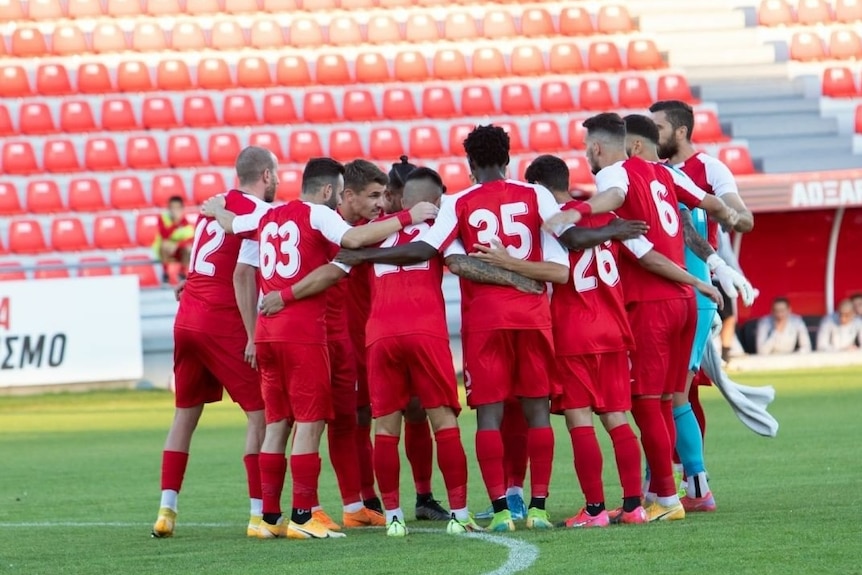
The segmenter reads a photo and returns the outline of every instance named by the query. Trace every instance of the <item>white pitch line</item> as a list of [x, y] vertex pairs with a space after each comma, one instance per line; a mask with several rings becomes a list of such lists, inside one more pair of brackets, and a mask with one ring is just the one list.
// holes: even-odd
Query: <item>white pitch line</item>
[[[509, 550], [506, 562], [498, 568], [482, 575], [511, 575], [526, 570], [535, 563], [539, 555], [539, 549], [534, 545], [518, 539], [485, 533], [469, 533], [466, 537], [505, 547]], [[148, 528], [150, 524], [129, 522], [60, 522], [0, 522], [0, 528], [46, 528], [57, 527], [80, 528], [97, 527]], [[183, 522], [181, 526], [188, 527], [210, 528], [237, 527], [237, 523], [191, 523]], [[417, 528], [410, 528], [411, 532], [443, 534], [443, 529]]]

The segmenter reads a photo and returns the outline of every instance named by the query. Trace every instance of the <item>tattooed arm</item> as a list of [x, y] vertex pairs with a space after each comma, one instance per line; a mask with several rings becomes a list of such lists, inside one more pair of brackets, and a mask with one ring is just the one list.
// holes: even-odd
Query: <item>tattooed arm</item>
[[481, 283], [513, 287], [525, 293], [539, 294], [544, 292], [544, 284], [521, 275], [492, 265], [467, 255], [450, 255], [445, 258], [445, 262], [451, 272], [462, 278]]
[[680, 214], [683, 226], [685, 245], [699, 258], [706, 262], [710, 256], [716, 253], [707, 240], [697, 233], [696, 229], [694, 228], [692, 216], [690, 211], [683, 209]]

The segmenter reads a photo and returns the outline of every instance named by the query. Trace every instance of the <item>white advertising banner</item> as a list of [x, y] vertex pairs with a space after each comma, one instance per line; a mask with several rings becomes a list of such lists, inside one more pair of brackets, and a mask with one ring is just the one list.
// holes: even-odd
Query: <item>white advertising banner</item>
[[143, 368], [139, 291], [137, 276], [101, 277], [0, 282], [0, 387], [136, 380], [142, 376]]

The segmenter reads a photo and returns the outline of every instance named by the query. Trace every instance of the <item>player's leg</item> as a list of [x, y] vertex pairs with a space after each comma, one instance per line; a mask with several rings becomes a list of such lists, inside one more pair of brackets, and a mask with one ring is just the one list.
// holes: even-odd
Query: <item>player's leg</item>
[[174, 256], [177, 249], [177, 243], [170, 240], [162, 240], [159, 246], [159, 257], [163, 270], [163, 279], [164, 283], [168, 283], [169, 279], [169, 266], [174, 260]]
[[417, 520], [432, 520], [443, 521], [449, 519], [449, 514], [433, 496], [431, 484], [433, 461], [433, 442], [431, 430], [426, 412], [422, 408], [418, 397], [412, 397], [404, 413], [404, 428], [405, 450], [407, 458], [411, 466], [416, 494], [415, 516]]
[[259, 455], [265, 434], [266, 423], [264, 409], [252, 411], [246, 411], [247, 423], [246, 443], [243, 460], [246, 471], [247, 484], [250, 503], [250, 518], [247, 530], [248, 537], [256, 537], [259, 524], [262, 517], [262, 487], [259, 463]]
[[366, 360], [366, 350], [356, 352], [357, 364], [357, 413], [356, 450], [358, 455], [361, 486], [361, 494], [365, 507], [382, 515], [383, 511], [380, 500], [375, 491], [373, 461], [373, 447], [371, 437], [372, 416], [369, 395], [368, 376]]
[[527, 472], [528, 460], [527, 443], [528, 427], [519, 401], [513, 397], [505, 402], [503, 420], [501, 430], [504, 447], [504, 465], [506, 477], [507, 489], [506, 493], [508, 505], [514, 520], [526, 519], [527, 510], [524, 498], [524, 484]]
[[400, 439], [402, 420], [402, 411], [398, 410], [376, 418], [375, 423], [374, 465], [377, 482], [385, 511], [387, 529], [386, 534], [392, 537], [402, 537], [407, 535], [404, 514], [400, 507], [400, 456], [398, 446]]

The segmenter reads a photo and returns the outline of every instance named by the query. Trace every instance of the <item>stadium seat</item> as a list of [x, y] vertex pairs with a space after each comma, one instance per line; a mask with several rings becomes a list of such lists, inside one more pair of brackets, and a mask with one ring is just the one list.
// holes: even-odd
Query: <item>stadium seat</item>
[[339, 8], [340, 0], [301, 0], [302, 9], [311, 12], [324, 12], [334, 10]]
[[482, 37], [490, 39], [511, 38], [518, 36], [514, 18], [510, 12], [504, 10], [488, 9], [484, 15], [482, 29], [483, 30]]
[[317, 59], [315, 69], [315, 79], [318, 84], [331, 85], [343, 85], [352, 83], [350, 74], [346, 59], [340, 54], [321, 54]]
[[182, 13], [183, 11], [180, 5], [180, 0], [146, 0], [145, 5], [147, 14], [155, 16], [168, 16]]
[[249, 95], [245, 94], [230, 94], [225, 97], [223, 104], [223, 120], [226, 125], [235, 126], [242, 126], [255, 125], [260, 123], [255, 104]]
[[434, 118], [438, 119], [455, 117], [457, 114], [453, 96], [449, 86], [433, 86], [424, 89], [422, 99], [422, 116], [428, 118]]
[[842, 23], [862, 22], [862, 1], [858, 0], [837, 0], [835, 3], [835, 21]]
[[96, 123], [93, 117], [93, 111], [90, 107], [90, 103], [86, 100], [65, 100], [60, 105], [60, 129], [64, 132], [89, 132], [96, 129]]
[[528, 37], [547, 37], [555, 35], [554, 23], [550, 14], [545, 8], [528, 8], [521, 13], [520, 24], [520, 35]]
[[354, 18], [347, 16], [338, 16], [331, 20], [328, 27], [328, 44], [334, 46], [350, 46], [362, 44], [364, 41], [359, 23]]
[[91, 36], [92, 40], [92, 50], [97, 54], [122, 52], [128, 49], [125, 34], [119, 25], [109, 21], [98, 24], [93, 31]]
[[481, 116], [495, 114], [497, 110], [492, 93], [487, 85], [474, 85], [472, 86], [466, 86], [462, 89], [461, 100], [461, 113], [467, 116]]
[[586, 8], [579, 6], [571, 6], [563, 9], [559, 16], [559, 30], [561, 35], [566, 36], [588, 36], [595, 33], [595, 29], [590, 15]]
[[830, 23], [833, 19], [830, 6], [825, 0], [799, 0], [797, 7], [797, 20], [800, 25], [804, 25], [825, 24]]
[[647, 109], [653, 102], [646, 79], [642, 76], [627, 76], [620, 78], [618, 86], [618, 98], [620, 107], [630, 109]]
[[692, 141], [699, 144], [706, 143], [714, 143], [725, 142], [731, 140], [724, 133], [718, 117], [712, 110], [699, 110], [694, 112], [694, 128], [692, 134]]
[[203, 15], [221, 12], [221, 0], [186, 0], [185, 5], [185, 10], [187, 13], [196, 15], [199, 14]]
[[318, 23], [314, 20], [310, 18], [301, 17], [292, 21], [288, 32], [289, 36], [290, 45], [297, 48], [315, 48], [325, 45], [325, 40], [323, 31]]
[[822, 89], [822, 94], [827, 97], [844, 98], [851, 98], [861, 96], [860, 91], [853, 76], [852, 71], [847, 67], [830, 67], [823, 70]]
[[512, 83], [510, 84], [504, 84], [501, 91], [501, 98], [500, 109], [504, 114], [511, 115], [526, 115], [535, 112], [535, 106], [530, 88], [526, 84], [520, 83]]
[[13, 183], [7, 182], [0, 182], [0, 215], [6, 216], [24, 213], [24, 210], [21, 204], [16, 187]]
[[529, 146], [532, 151], [539, 152], [559, 152], [565, 149], [565, 148], [558, 124], [555, 120], [539, 120], [530, 122], [529, 131]]
[[138, 52], [147, 52], [162, 51], [168, 49], [168, 42], [163, 27], [154, 22], [145, 22], [137, 23], [132, 33], [131, 50]]
[[10, 64], [0, 66], [0, 98], [12, 98], [30, 95], [32, 93], [27, 73], [23, 66]]
[[588, 54], [588, 59], [589, 69], [596, 72], [612, 72], [622, 70], [623, 66], [618, 49], [614, 43], [609, 41], [597, 41], [590, 44]]
[[69, 277], [69, 271], [64, 261], [61, 259], [52, 258], [39, 260], [35, 262], [34, 279], [63, 279]]
[[440, 134], [436, 126], [432, 125], [425, 125], [423, 126], [415, 126], [410, 129], [409, 136], [409, 156], [419, 158], [437, 158], [445, 155]]
[[498, 49], [489, 47], [475, 49], [472, 58], [472, 73], [473, 77], [482, 78], [500, 78], [508, 75], [505, 60], [502, 54]]
[[[145, 247], [152, 247], [158, 234], [158, 230], [160, 215], [156, 213], [146, 213], [137, 215], [135, 226], [135, 242], [138, 246]], [[225, 192], [222, 189], [219, 193]]]
[[255, 132], [250, 133], [249, 142], [249, 146], [257, 146], [265, 148], [272, 152], [280, 162], [286, 160], [287, 156], [284, 154], [281, 142], [279, 136], [275, 132], [267, 131]]
[[523, 142], [518, 125], [512, 122], [496, 122], [497, 125], [503, 128], [509, 136], [510, 140], [510, 152], [514, 154], [526, 153], [527, 149]]
[[184, 21], [176, 24], [173, 28], [171, 35], [171, 48], [176, 51], [199, 51], [204, 50], [207, 46], [206, 38], [203, 29], [194, 21]]
[[443, 180], [447, 193], [452, 194], [457, 193], [472, 186], [469, 171], [465, 161], [449, 161], [438, 164], [438, 172]]
[[[65, 17], [61, 0], [30, 0], [29, 5], [29, 18], [34, 21], [43, 21], [58, 20]], [[17, 0], [13, 0], [13, 5]]]
[[226, 192], [228, 188], [221, 173], [217, 171], [196, 171], [193, 177], [192, 190], [192, 200], [197, 205], [201, 204], [206, 200], [213, 196]]
[[66, 68], [59, 64], [44, 64], [37, 67], [36, 80], [36, 90], [39, 94], [51, 96], [72, 94], [73, 91]]
[[263, 9], [265, 12], [276, 13], [291, 12], [299, 9], [300, 0], [263, 0]]
[[569, 74], [579, 74], [584, 73], [585, 69], [580, 50], [576, 44], [572, 43], [557, 43], [552, 45], [549, 54], [549, 64], [548, 68], [550, 73], [566, 75]]
[[232, 79], [230, 69], [227, 63], [223, 58], [215, 57], [208, 57], [200, 60], [197, 67], [197, 83], [200, 88], [215, 90], [221, 90], [233, 87], [234, 83]]
[[75, 251], [82, 251], [90, 248], [91, 246], [86, 234], [82, 221], [77, 216], [56, 218], [52, 221], [51, 230], [51, 246], [54, 251], [66, 252]]
[[159, 90], [174, 91], [178, 91], [191, 89], [193, 85], [186, 62], [182, 59], [167, 59], [159, 62], [157, 66], [156, 75], [156, 84]]
[[279, 125], [290, 124], [298, 121], [298, 116], [292, 99], [290, 93], [268, 93], [264, 96], [263, 105], [263, 120], [264, 124], [274, 124]]
[[196, 136], [187, 134], [178, 134], [172, 135], [168, 138], [167, 154], [167, 162], [170, 167], [188, 167], [205, 165]]
[[24, 269], [19, 262], [5, 261], [0, 263], [0, 281], [23, 281], [27, 279]]
[[78, 277], [97, 277], [114, 275], [108, 262], [107, 258], [98, 256], [83, 257], [79, 261]]
[[387, 82], [391, 80], [388, 64], [386, 60], [380, 53], [374, 52], [363, 52], [359, 54], [355, 64], [356, 83], [369, 84]]
[[576, 150], [585, 150], [585, 144], [586, 130], [583, 125], [584, 118], [576, 118], [571, 120], [570, 121], [568, 127], [568, 140], [569, 148]]
[[0, 103], [0, 136], [15, 135], [17, 132], [10, 116], [8, 108], [5, 104]]
[[360, 89], [351, 89], [344, 92], [342, 109], [343, 111], [343, 116], [346, 121], [354, 122], [375, 120], [379, 117], [376, 108], [372, 94], [368, 90]]
[[68, 199], [70, 211], [89, 212], [104, 210], [108, 207], [105, 203], [101, 187], [97, 179], [91, 178], [79, 178], [70, 181], [68, 189]]
[[214, 126], [219, 124], [214, 105], [211, 98], [206, 95], [185, 96], [183, 103], [183, 125], [190, 127], [197, 127], [202, 128]]
[[399, 132], [394, 128], [372, 128], [370, 136], [369, 152], [372, 159], [390, 161], [404, 154], [404, 149]]
[[52, 37], [52, 53], [59, 56], [73, 56], [85, 53], [90, 52], [90, 48], [85, 37], [84, 33], [79, 26], [70, 24], [59, 24], [54, 30]]
[[756, 173], [751, 157], [747, 148], [743, 146], [727, 146], [719, 149], [718, 156], [719, 160], [726, 164], [734, 175], [746, 175]]
[[388, 44], [397, 43], [402, 40], [399, 24], [392, 16], [384, 15], [376, 15], [369, 20], [367, 26], [367, 39], [370, 44]]
[[362, 10], [372, 8], [377, 6], [377, 0], [341, 0], [341, 8], [348, 11], [353, 10]]
[[592, 172], [586, 157], [582, 155], [564, 157], [564, 159], [569, 169], [569, 184], [570, 190], [575, 188], [578, 184], [592, 184], [594, 180]]
[[46, 103], [35, 102], [33, 103], [23, 103], [19, 110], [19, 132], [26, 135], [51, 133], [56, 131], [56, 129], [51, 112]]
[[[144, 98], [142, 109], [142, 126], [146, 129], [165, 129], [177, 127], [179, 123], [176, 118], [173, 101], [169, 98], [161, 96], [149, 96]], [[127, 125], [130, 120], [134, 120], [134, 117], [128, 117], [132, 114], [131, 105], [128, 101], [120, 100], [112, 100], [111, 104], [116, 106], [116, 113], [119, 115], [120, 125]], [[112, 104], [115, 102], [123, 102], [122, 107], [118, 104]], [[103, 108], [107, 105], [108, 104], [103, 104]]]
[[426, 60], [421, 52], [413, 50], [399, 51], [395, 56], [394, 67], [394, 79], [403, 82], [422, 82], [428, 79], [429, 75]]
[[26, 192], [28, 212], [37, 214], [56, 213], [65, 211], [65, 207], [57, 184], [54, 180], [36, 180], [28, 183]]
[[136, 176], [119, 176], [111, 179], [109, 192], [110, 200], [110, 204], [114, 209], [121, 210], [131, 210], [149, 207], [150, 203], [145, 196], [141, 182]]
[[769, 27], [776, 26], [788, 26], [793, 24], [795, 19], [793, 11], [790, 5], [784, 0], [762, 0], [758, 9], [758, 22], [760, 26], [765, 26]]
[[[437, 23], [430, 15], [423, 13], [412, 13], [408, 18], [405, 25], [405, 40], [410, 43], [436, 42], [439, 38], [439, 33]], [[450, 33], [449, 24], [449, 17], [447, 16], [445, 27], [445, 34]]]
[[339, 119], [335, 104], [331, 91], [317, 90], [306, 91], [303, 100], [303, 121], [309, 123], [329, 123], [337, 121]]
[[460, 50], [445, 48], [435, 52], [433, 60], [433, 69], [434, 77], [441, 80], [458, 80], [466, 78], [469, 76], [466, 60], [463, 54]]
[[627, 48], [626, 64], [628, 69], [643, 70], [647, 70], [660, 69], [666, 67], [662, 57], [654, 41], [650, 39], [639, 39], [630, 41]]
[[854, 121], [855, 131], [856, 134], [862, 134], [862, 104], [856, 105]]
[[33, 253], [42, 253], [48, 251], [48, 247], [41, 227], [38, 221], [34, 219], [19, 219], [11, 221], [9, 228], [9, 252], [14, 253], [24, 254]]
[[87, 140], [85, 147], [84, 164], [86, 169], [92, 171], [109, 171], [122, 169], [124, 166], [120, 159], [114, 138], [108, 137], [95, 137]]
[[0, 22], [9, 22], [22, 21], [27, 19], [27, 13], [26, 4], [24, 4], [18, 0], [0, 0]]
[[210, 135], [208, 146], [208, 163], [217, 166], [234, 166], [237, 158], [242, 149], [238, 136], [234, 133], [216, 133]]
[[175, 196], [181, 197], [183, 201], [187, 201], [188, 197], [184, 183], [181, 177], [175, 174], [161, 174], [153, 177], [151, 188], [152, 195], [151, 204], [160, 208], [166, 206], [171, 198]]
[[34, 152], [31, 144], [25, 141], [13, 142], [5, 141], [3, 147], [3, 159], [2, 163], [3, 171], [8, 174], [25, 175], [35, 172], [39, 170]]
[[835, 30], [830, 34], [829, 50], [829, 54], [832, 59], [852, 59], [857, 60], [862, 59], [862, 40], [858, 34], [852, 30], [847, 29], [845, 30]]
[[245, 88], [268, 87], [273, 85], [273, 81], [267, 61], [260, 57], [255, 56], [253, 57], [244, 57], [240, 59], [237, 65], [237, 85]]
[[688, 83], [685, 77], [679, 74], [666, 74], [658, 77], [657, 88], [657, 101], [670, 100], [680, 100], [692, 104], [699, 101], [693, 97]]
[[276, 197], [281, 201], [290, 201], [299, 198], [301, 190], [302, 170], [295, 168], [279, 169], [279, 185], [276, 192]]
[[99, 18], [104, 14], [101, 0], [67, 0], [67, 11], [70, 18]]
[[313, 130], [294, 130], [289, 137], [288, 153], [290, 161], [298, 163], [305, 163], [310, 159], [316, 157], [321, 157], [325, 155], [322, 150], [321, 143], [317, 131]]
[[382, 98], [382, 114], [384, 118], [394, 120], [403, 120], [416, 118], [418, 114], [416, 109], [412, 92], [404, 88], [389, 88], [384, 90]]
[[625, 6], [623, 5], [605, 5], [600, 7], [597, 16], [597, 22], [596, 29], [599, 34], [611, 34], [630, 33], [635, 29], [631, 18]]
[[11, 33], [11, 55], [15, 57], [26, 58], [40, 57], [48, 53], [47, 45], [44, 37], [42, 33], [38, 28], [32, 27], [18, 27]]
[[[134, 130], [138, 128], [138, 122], [135, 116], [135, 112], [132, 108], [132, 103], [126, 98], [120, 97], [102, 99], [102, 129], [120, 132], [127, 130]], [[147, 113], [146, 100], [144, 100], [144, 118]], [[143, 126], [147, 128], [151, 127], [144, 122]]]
[[598, 78], [581, 81], [579, 88], [579, 100], [580, 107], [586, 110], [592, 110], [601, 111], [613, 109], [615, 105], [610, 89], [606, 81]]
[[[461, 11], [454, 11], [447, 14], [444, 24], [444, 39], [451, 41], [469, 41], [479, 37], [479, 33], [474, 18], [470, 13]], [[411, 41], [408, 35], [408, 41]]]
[[158, 287], [160, 284], [155, 268], [149, 256], [143, 255], [130, 255], [122, 257], [119, 274], [123, 275], [137, 275], [139, 279], [139, 283], [140, 287]]
[[45, 170], [49, 172], [57, 173], [77, 171], [82, 169], [78, 159], [75, 146], [70, 139], [60, 138], [62, 139], [51, 139], [44, 141], [43, 162]]
[[147, 169], [163, 167], [164, 165], [158, 146], [154, 138], [150, 136], [133, 136], [128, 139], [126, 145], [126, 163], [129, 168], [136, 169]]
[[511, 73], [515, 76], [526, 76], [545, 75], [546, 69], [543, 54], [537, 46], [531, 45], [522, 45], [514, 48], [510, 57]]
[[790, 59], [800, 61], [811, 61], [822, 60], [826, 58], [826, 52], [822, 41], [818, 34], [813, 32], [799, 32], [792, 35], [790, 46]]
[[120, 62], [117, 71], [117, 87], [120, 92], [134, 92], [149, 91], [153, 89], [153, 86], [149, 69], [142, 61], [134, 60], [125, 60]]
[[449, 155], [454, 156], [463, 156], [464, 152], [463, 142], [467, 135], [474, 129], [475, 125], [470, 123], [460, 123], [458, 124], [453, 124], [449, 126], [449, 135], [448, 139], [449, 151]]
[[95, 218], [93, 226], [94, 230], [94, 235], [93, 244], [96, 249], [123, 249], [135, 246], [131, 239], [124, 218], [117, 215], [102, 215]]
[[226, 51], [245, 49], [246, 43], [244, 33], [238, 22], [232, 19], [226, 20], [218, 20], [213, 26], [210, 32], [210, 46], [214, 49]]
[[352, 129], [335, 129], [330, 133], [329, 140], [329, 155], [333, 158], [339, 161], [349, 161], [357, 158], [361, 158], [365, 155], [360, 137], [357, 131]]
[[141, 15], [142, 11], [141, 0], [108, 0], [106, 14], [114, 18], [121, 17], [132, 17]]
[[[110, 92], [114, 89], [112, 81], [106, 66], [102, 63], [87, 63], [79, 65], [77, 76], [77, 87], [80, 92], [89, 94]], [[117, 73], [119, 77], [119, 68]]]
[[278, 23], [268, 18], [262, 18], [255, 21], [252, 25], [250, 32], [250, 47], [257, 49], [265, 49], [280, 48], [286, 44], [284, 31]]
[[414, 5], [418, 3], [418, 0], [378, 0], [378, 4], [380, 8], [394, 8], [409, 7]]

